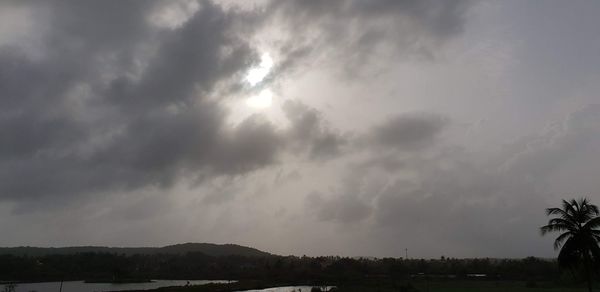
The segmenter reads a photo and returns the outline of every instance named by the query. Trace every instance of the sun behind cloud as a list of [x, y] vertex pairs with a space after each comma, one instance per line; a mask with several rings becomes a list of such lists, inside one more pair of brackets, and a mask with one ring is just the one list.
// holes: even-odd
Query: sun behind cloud
[[[261, 57], [261, 61], [259, 65], [255, 67], [249, 69], [244, 80], [252, 87], [255, 87], [261, 83], [271, 72], [274, 62], [269, 53], [264, 53]], [[273, 93], [268, 87], [260, 91], [257, 95], [250, 96], [246, 100], [246, 105], [252, 108], [257, 109], [264, 109], [268, 108], [272, 105]]]
[[245, 77], [245, 81], [249, 83], [253, 87], [263, 81], [266, 76], [270, 73], [273, 66], [274, 62], [269, 53], [264, 53], [261, 57], [261, 63], [256, 67], [250, 69]]

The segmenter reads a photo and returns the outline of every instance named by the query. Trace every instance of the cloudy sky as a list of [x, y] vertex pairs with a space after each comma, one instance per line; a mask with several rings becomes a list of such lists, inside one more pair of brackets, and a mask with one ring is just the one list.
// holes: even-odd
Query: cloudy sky
[[351, 0], [253, 1], [56, 1], [2, 1], [0, 10], [0, 245], [68, 246], [73, 245], [157, 246], [186, 242], [240, 243], [278, 254], [368, 256], [403, 256], [406, 247], [410, 257], [494, 257], [553, 256], [552, 238], [541, 238], [538, 229], [545, 221], [544, 208], [556, 205], [564, 198], [587, 196], [600, 205], [600, 29], [600, 1], [582, 1]]

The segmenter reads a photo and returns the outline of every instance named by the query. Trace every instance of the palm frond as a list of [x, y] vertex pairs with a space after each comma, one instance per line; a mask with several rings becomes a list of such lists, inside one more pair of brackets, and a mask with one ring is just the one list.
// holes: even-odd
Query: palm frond
[[558, 232], [571, 231], [571, 226], [562, 224], [547, 224], [549, 225], [542, 226], [540, 229], [540, 230], [543, 236], [544, 234], [551, 232]]
[[568, 231], [570, 232], [566, 232], [557, 237], [554, 243], [554, 247], [557, 251], [560, 248], [563, 242], [572, 236], [572, 232]]
[[577, 210], [579, 207], [579, 206], [578, 202], [574, 199], [573, 198], [570, 202], [565, 200], [563, 200], [563, 208], [567, 213], [572, 214], [577, 214]]
[[599, 228], [600, 228], [600, 217], [596, 217], [587, 221], [585, 225], [583, 226], [584, 228], [589, 230], [594, 231]]
[[547, 210], [546, 208], [546, 213], [548, 216], [551, 215], [558, 215], [563, 219], [575, 221], [575, 220], [571, 214], [570, 214], [566, 211], [560, 208], [548, 208]]
[[600, 215], [600, 208], [598, 206], [594, 205], [590, 205], [590, 208], [594, 215], [596, 215], [596, 216]]
[[591, 204], [587, 198], [579, 198], [581, 199], [562, 200], [562, 208], [550, 208], [546, 209], [546, 215], [555, 217], [549, 219], [548, 224], [540, 228], [542, 235], [551, 232], [562, 232], [554, 241], [554, 248], [559, 250], [558, 261], [561, 267], [576, 267], [583, 259], [591, 257], [600, 266], [600, 216], [599, 208], [595, 205]]
[[584, 209], [586, 214], [590, 215], [591, 216], [597, 216], [600, 214], [597, 206], [593, 204], [591, 204], [587, 198], [583, 198], [580, 203], [582, 204], [582, 209]]
[[575, 206], [576, 211], [577, 209], [577, 213], [576, 219], [577, 217], [578, 222], [582, 224], [595, 217], [598, 216], [598, 207], [590, 203], [588, 199], [586, 198], [581, 198], [579, 200]]
[[560, 225], [569, 226], [569, 229], [575, 230], [579, 228], [579, 226], [575, 223], [577, 222], [572, 222], [572, 221], [561, 218], [553, 218], [549, 220], [548, 225]]

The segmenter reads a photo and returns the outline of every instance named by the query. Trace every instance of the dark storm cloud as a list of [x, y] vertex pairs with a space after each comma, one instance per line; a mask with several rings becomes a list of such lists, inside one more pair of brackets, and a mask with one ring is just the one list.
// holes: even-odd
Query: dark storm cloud
[[[233, 129], [225, 124], [226, 110], [215, 100], [205, 98], [218, 83], [241, 74], [257, 55], [234, 31], [236, 14], [225, 11], [208, 1], [202, 1], [200, 10], [180, 28], [169, 30], [153, 27], [148, 21], [149, 13], [166, 2], [148, 1], [109, 2], [102, 4], [92, 1], [59, 2], [54, 4], [46, 2], [32, 6], [42, 17], [36, 21], [48, 31], [42, 36], [43, 52], [42, 56], [27, 56], [18, 46], [4, 47], [0, 49], [0, 145], [0, 155], [3, 159], [0, 169], [2, 197], [24, 200], [47, 196], [58, 197], [121, 189], [134, 189], [150, 185], [169, 186], [181, 176], [234, 175], [244, 173], [274, 163], [281, 144], [272, 126], [252, 116]], [[13, 5], [27, 5], [19, 2]]]
[[[38, 56], [30, 56], [17, 45], [0, 49], [0, 63], [2, 144], [0, 154], [5, 159], [0, 174], [5, 182], [0, 190], [4, 197], [35, 198], [41, 196], [70, 195], [118, 189], [134, 189], [148, 185], [169, 186], [180, 176], [237, 175], [275, 163], [279, 152], [286, 145], [304, 152], [312, 159], [325, 159], [338, 156], [348, 139], [328, 127], [324, 117], [315, 110], [296, 102], [288, 102], [283, 108], [292, 125], [286, 132], [276, 132], [271, 125], [254, 117], [242, 122], [237, 129], [229, 129], [225, 124], [226, 109], [216, 100], [203, 98], [212, 93], [216, 85], [242, 73], [258, 55], [239, 33], [250, 31], [247, 25], [241, 30], [239, 19], [257, 25], [257, 12], [226, 11], [208, 1], [201, 1], [199, 10], [180, 26], [169, 29], [153, 26], [148, 17], [167, 3], [162, 1], [142, 1], [97, 3], [92, 1], [61, 1], [34, 4], [27, 2], [11, 2], [12, 6], [29, 5], [40, 18], [32, 20], [42, 32], [38, 43], [42, 53]], [[367, 21], [383, 11], [398, 10], [393, 13], [385, 12], [386, 17], [413, 15], [414, 19], [427, 18], [420, 3], [397, 8], [391, 1], [365, 7], [357, 2], [331, 2], [326, 10], [310, 8], [317, 3], [294, 2], [306, 17], [329, 17], [337, 13]], [[305, 49], [290, 52], [291, 57], [306, 56]], [[277, 13], [289, 13], [286, 8], [274, 3]], [[382, 133], [394, 137], [415, 134], [407, 133]], [[423, 128], [421, 135], [427, 136], [430, 128]], [[429, 19], [423, 19], [423, 26], [429, 26]]]
[[[225, 10], [209, 1], [199, 1], [200, 9], [180, 25], [168, 28], [153, 26], [150, 15], [170, 4], [164, 1], [128, 1], [124, 2], [66, 1], [27, 2], [15, 1], [4, 5], [27, 6], [35, 12], [34, 27], [39, 29], [36, 42], [0, 47], [0, 130], [1, 136], [0, 157], [4, 158], [0, 171], [2, 197], [21, 199], [79, 194], [120, 189], [134, 189], [149, 185], [170, 186], [181, 176], [203, 177], [213, 175], [233, 175], [245, 173], [275, 163], [279, 152], [286, 145], [304, 152], [312, 159], [332, 158], [340, 154], [347, 139], [330, 128], [318, 112], [299, 103], [289, 102], [283, 108], [291, 123], [289, 131], [278, 132], [268, 123], [253, 116], [232, 130], [225, 125], [226, 110], [216, 99], [207, 99], [219, 84], [238, 85], [228, 82], [243, 72], [258, 56], [242, 34], [250, 31], [271, 13], [288, 14], [300, 22], [326, 18], [342, 25], [351, 17], [370, 24], [380, 15], [391, 18], [408, 17], [433, 36], [449, 33], [460, 25], [450, 20], [455, 13], [458, 21], [457, 3], [444, 4], [436, 8], [434, 3], [384, 1], [371, 4], [353, 1], [309, 2], [274, 2], [264, 11]], [[405, 129], [382, 128], [374, 137], [377, 143], [395, 147], [416, 146], [436, 128], [418, 120], [413, 133], [410, 125]], [[304, 58], [307, 54], [306, 49], [294, 49], [290, 46], [290, 58]], [[39, 52], [34, 57], [21, 48], [34, 46]]]

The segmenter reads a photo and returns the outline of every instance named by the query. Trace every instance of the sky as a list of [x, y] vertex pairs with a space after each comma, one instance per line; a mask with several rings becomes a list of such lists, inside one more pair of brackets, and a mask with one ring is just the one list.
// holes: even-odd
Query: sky
[[187, 242], [237, 243], [278, 254], [402, 257], [407, 250], [410, 258], [555, 256], [550, 235], [542, 238], [538, 228], [546, 223], [545, 208], [559, 205], [562, 199], [585, 197], [600, 205], [600, 50], [600, 1], [558, 1], [385, 0], [221, 1], [214, 0], [126, 1], [48, 0], [49, 1], [0, 1], [0, 246], [72, 246], [76, 245], [159, 246]]

